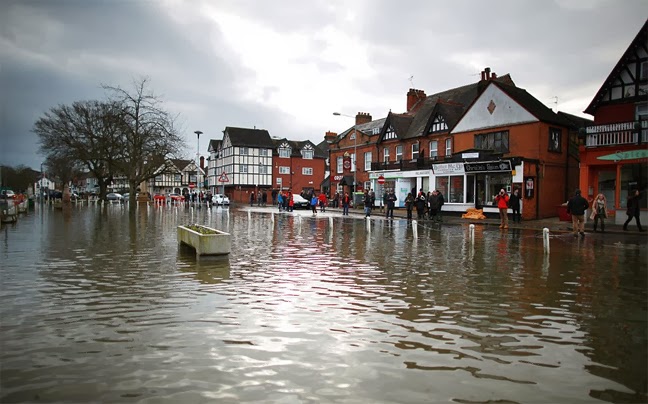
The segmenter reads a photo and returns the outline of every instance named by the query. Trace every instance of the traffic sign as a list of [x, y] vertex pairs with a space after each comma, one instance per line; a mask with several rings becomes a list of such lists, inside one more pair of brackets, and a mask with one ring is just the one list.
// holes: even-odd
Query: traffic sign
[[226, 172], [223, 172], [218, 179], [218, 182], [223, 182], [221, 183], [228, 182], [229, 182], [229, 180], [227, 176]]
[[385, 183], [385, 179], [383, 175], [379, 176], [377, 182], [379, 183], [377, 184], [383, 185]]
[[194, 183], [190, 183], [189, 186], [190, 189], [192, 189], [196, 186], [195, 185]]

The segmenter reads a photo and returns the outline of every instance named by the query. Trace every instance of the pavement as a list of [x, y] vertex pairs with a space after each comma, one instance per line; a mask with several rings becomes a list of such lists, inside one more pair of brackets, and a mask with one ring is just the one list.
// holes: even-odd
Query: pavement
[[[551, 233], [568, 233], [572, 232], [572, 222], [560, 221], [558, 217], [533, 220], [523, 220], [519, 223], [513, 223], [509, 214], [509, 229], [528, 229], [540, 231], [547, 227]], [[475, 226], [492, 226], [499, 229], [500, 221], [499, 217], [489, 217], [480, 220], [472, 219], [463, 219], [460, 214], [453, 212], [443, 212], [443, 225], [458, 225], [475, 224]], [[628, 231], [624, 231], [622, 225], [612, 223], [612, 219], [607, 219], [605, 226], [605, 234], [622, 234], [648, 236], [648, 232], [639, 232], [634, 219], [628, 226]], [[278, 212], [277, 208], [269, 206], [263, 207], [257, 207], [241, 206], [241, 208], [248, 210], [258, 210]], [[394, 209], [394, 219], [405, 220], [407, 216], [405, 209]], [[376, 209], [372, 211], [371, 218], [385, 220], [385, 210]], [[364, 218], [364, 211], [360, 209], [349, 208], [349, 216]], [[342, 209], [327, 207], [325, 212], [336, 216], [342, 215]], [[585, 233], [593, 233], [593, 221], [588, 218], [585, 224]], [[301, 209], [294, 212], [304, 212], [310, 215], [312, 211]], [[420, 222], [427, 223], [431, 223], [431, 220], [426, 219]], [[643, 227], [645, 231], [648, 225], [644, 224]], [[415, 210], [412, 215], [416, 218]], [[320, 211], [318, 207], [318, 215]]]

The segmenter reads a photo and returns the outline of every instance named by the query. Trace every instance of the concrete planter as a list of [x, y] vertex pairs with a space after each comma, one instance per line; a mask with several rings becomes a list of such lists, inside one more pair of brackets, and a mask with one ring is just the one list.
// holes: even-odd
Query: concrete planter
[[203, 234], [184, 226], [177, 226], [177, 235], [178, 243], [187, 245], [195, 249], [197, 255], [226, 255], [230, 253], [231, 247], [231, 235], [227, 233], [205, 226], [195, 225], [208, 231], [212, 234]]

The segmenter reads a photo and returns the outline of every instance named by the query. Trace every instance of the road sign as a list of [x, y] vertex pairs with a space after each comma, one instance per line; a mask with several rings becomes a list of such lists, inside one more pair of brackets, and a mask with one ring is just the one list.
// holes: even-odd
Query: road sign
[[218, 182], [223, 182], [221, 183], [229, 182], [229, 180], [227, 176], [226, 172], [223, 172], [218, 179]]
[[385, 179], [383, 175], [379, 176], [377, 182], [379, 183], [377, 184], [383, 185], [385, 183]]
[[192, 189], [196, 186], [195, 185], [194, 183], [190, 183], [189, 186], [190, 189]]

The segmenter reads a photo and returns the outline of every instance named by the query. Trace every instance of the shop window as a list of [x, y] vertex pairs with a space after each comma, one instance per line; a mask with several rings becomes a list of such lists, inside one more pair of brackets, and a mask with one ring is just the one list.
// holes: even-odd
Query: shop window
[[441, 192], [444, 198], [445, 202], [450, 203], [464, 203], [464, 175], [459, 176], [437, 176], [436, 178], [435, 189]]
[[496, 152], [503, 153], [509, 152], [509, 131], [502, 131], [501, 132], [497, 132], [482, 134], [477, 134], [474, 139], [475, 149], [484, 150], [491, 150]]
[[549, 140], [548, 151], [552, 152], [561, 153], [562, 135], [562, 130], [559, 128], [549, 128]]
[[627, 164], [622, 166], [621, 171], [621, 188], [620, 207], [624, 209], [627, 208], [627, 198], [634, 189], [638, 189], [641, 193], [640, 206], [643, 210], [648, 207], [648, 199], [646, 196], [646, 191], [648, 184], [648, 163], [640, 163], [636, 164]]

